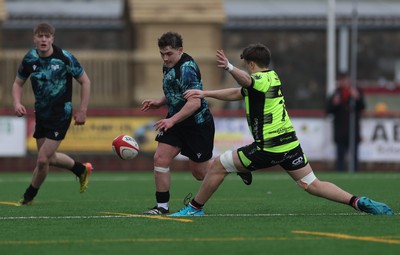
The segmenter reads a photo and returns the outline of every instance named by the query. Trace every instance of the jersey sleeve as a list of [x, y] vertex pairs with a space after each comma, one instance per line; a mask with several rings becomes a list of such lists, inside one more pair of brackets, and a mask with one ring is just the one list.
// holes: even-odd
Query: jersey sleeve
[[31, 73], [32, 73], [31, 66], [28, 62], [29, 62], [29, 54], [26, 54], [22, 60], [19, 67], [17, 71], [17, 77], [23, 80], [27, 80]]
[[198, 69], [192, 65], [194, 64], [189, 62], [184, 65], [182, 65], [181, 70], [181, 82], [182, 90], [185, 91], [189, 89], [197, 89], [202, 90], [202, 84], [199, 72]]
[[74, 56], [74, 55], [69, 52], [65, 50], [63, 50], [63, 54], [69, 59], [69, 63], [67, 67], [68, 72], [76, 79], [80, 77], [81, 77], [84, 72], [84, 70], [83, 68], [79, 62]]

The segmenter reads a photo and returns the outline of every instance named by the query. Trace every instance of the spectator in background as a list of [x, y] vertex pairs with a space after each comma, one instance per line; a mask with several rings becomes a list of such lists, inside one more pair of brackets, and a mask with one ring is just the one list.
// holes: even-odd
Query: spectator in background
[[[332, 95], [329, 97], [326, 110], [328, 114], [332, 114], [334, 118], [333, 125], [334, 141], [336, 145], [336, 170], [343, 171], [349, 169], [349, 164], [346, 165], [346, 159], [347, 155], [352, 156], [353, 154], [354, 166], [354, 171], [358, 170], [358, 145], [361, 140], [360, 131], [360, 119], [362, 111], [365, 109], [365, 104], [363, 92], [360, 88], [352, 86], [350, 77], [348, 73], [340, 73], [338, 76], [337, 87]], [[355, 137], [350, 137], [352, 133], [350, 129], [351, 103], [354, 99], [354, 115], [355, 119], [354, 126], [354, 136]], [[354, 150], [352, 154], [350, 151], [350, 138], [354, 138]]]

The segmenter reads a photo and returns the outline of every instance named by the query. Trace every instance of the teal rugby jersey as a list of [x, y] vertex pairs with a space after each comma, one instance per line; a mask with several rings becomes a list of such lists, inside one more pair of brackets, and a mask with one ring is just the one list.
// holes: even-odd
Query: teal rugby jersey
[[275, 71], [270, 70], [262, 72], [258, 72], [251, 75], [254, 84], [247, 88], [242, 88], [242, 94], [244, 97], [246, 108], [246, 115], [248, 124], [253, 137], [259, 148], [271, 152], [284, 152], [294, 148], [299, 145], [294, 128], [285, 108], [285, 103], [281, 88], [281, 83], [279, 78]]
[[27, 80], [29, 76], [35, 97], [35, 112], [36, 118], [45, 121], [59, 121], [71, 119], [72, 114], [72, 79], [80, 77], [84, 71], [81, 65], [73, 55], [67, 51], [53, 45], [53, 54], [48, 57], [40, 57], [35, 49], [31, 49], [24, 57], [16, 75], [23, 80]]
[[[167, 99], [168, 111], [168, 118], [180, 111], [185, 104], [187, 100], [183, 97], [183, 93], [187, 90], [192, 89], [198, 89], [202, 91], [203, 87], [200, 70], [198, 66], [191, 56], [185, 53], [184, 52], [180, 59], [174, 67], [168, 68], [165, 64], [163, 67], [163, 91]], [[203, 98], [201, 101], [201, 107], [191, 116], [176, 125], [187, 125], [200, 124], [208, 121], [213, 118], [210, 112], [207, 101]]]

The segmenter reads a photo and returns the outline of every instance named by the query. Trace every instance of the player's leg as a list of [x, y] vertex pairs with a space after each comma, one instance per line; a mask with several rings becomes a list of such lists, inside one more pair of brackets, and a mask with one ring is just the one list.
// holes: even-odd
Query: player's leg
[[32, 179], [32, 185], [37, 188], [41, 186], [45, 179], [48, 173], [49, 169], [50, 163], [55, 154], [55, 153], [59, 146], [61, 142], [62, 141], [58, 141], [45, 138], [41, 138], [43, 139], [37, 139], [38, 154], [37, 159], [36, 166], [34, 171], [34, 175]]
[[74, 173], [79, 180], [80, 184], [80, 193], [81, 193], [85, 192], [88, 186], [89, 178], [90, 175], [93, 170], [93, 168], [92, 164], [88, 162], [84, 163], [83, 163], [76, 161], [66, 154], [65, 153], [55, 152], [53, 156], [52, 156], [50, 160], [50, 164], [51, 166], [55, 166], [61, 168], [67, 169]]
[[192, 173], [196, 180], [202, 181], [204, 178], [211, 164], [211, 160], [210, 160], [203, 162], [197, 162], [190, 160], [189, 161], [188, 166], [189, 164], [189, 169], [191, 169]]
[[228, 173], [223, 166], [220, 161], [220, 157], [219, 156], [213, 160], [211, 166], [206, 175], [201, 185], [199, 190], [194, 198], [183, 208], [179, 211], [168, 216], [200, 216], [205, 214], [202, 209], [204, 205], [218, 188], [223, 181], [225, 177]]
[[144, 212], [144, 214], [164, 214], [169, 213], [169, 204], [170, 192], [169, 194], [170, 186], [170, 171], [169, 167], [171, 162], [179, 153], [181, 149], [178, 147], [170, 145], [165, 143], [159, 142], [154, 156], [154, 174], [156, 190], [156, 197], [157, 205], [149, 210]]
[[234, 172], [248, 171], [243, 166], [240, 161], [238, 157], [237, 151], [227, 151], [214, 159], [211, 164], [210, 168], [207, 173], [196, 195], [192, 201], [187, 205], [179, 211], [169, 216], [200, 216], [205, 214], [202, 209], [205, 204], [219, 187], [223, 183], [224, 179], [229, 173]]
[[[224, 154], [227, 153], [231, 155], [237, 154], [236, 152], [228, 151], [220, 156], [216, 157], [212, 162], [211, 166], [206, 175], [200, 187], [198, 192], [194, 198], [194, 200], [202, 207], [206, 203], [221, 184], [226, 176], [230, 173], [226, 170], [224, 166], [221, 162], [221, 157], [225, 157]], [[232, 158], [229, 164], [233, 164]], [[228, 156], [231, 157], [233, 156]]]
[[179, 147], [174, 146], [164, 143], [158, 143], [154, 158], [154, 162], [155, 172], [154, 170], [156, 186], [157, 191], [168, 191], [170, 187], [170, 172], [169, 167], [172, 160], [178, 155], [180, 151]]
[[215, 128], [213, 120], [208, 122], [198, 125], [192, 127], [188, 130], [182, 130], [182, 140], [184, 141], [182, 145], [181, 154], [189, 158], [189, 168], [196, 180], [202, 181], [204, 178], [209, 168], [211, 163], [211, 159], [213, 155], [214, 142]]
[[305, 189], [309, 193], [316, 196], [322, 197], [327, 199], [345, 204], [348, 204], [353, 195], [345, 191], [334, 184], [329, 182], [321, 181], [315, 176], [311, 167], [310, 164], [306, 164], [305, 166], [297, 170], [287, 171], [290, 176], [298, 183], [298, 185]]
[[374, 214], [381, 214], [392, 215], [393, 213], [391, 209], [385, 204], [380, 202], [377, 202], [365, 197], [358, 197], [353, 195], [334, 184], [330, 182], [324, 181], [320, 181], [314, 174], [309, 163], [308, 162], [305, 166], [297, 170], [291, 170], [287, 171], [290, 176], [297, 182], [297, 184], [310, 194], [331, 200], [340, 203], [349, 205], [356, 209], [367, 213]]
[[61, 141], [57, 141], [44, 138], [37, 138], [36, 141], [38, 152], [38, 154], [35, 169], [34, 169], [30, 186], [26, 190], [22, 198], [19, 202], [20, 205], [30, 205], [37, 194], [38, 191], [41, 186], [46, 178], [49, 170], [50, 159], [54, 154], [58, 147]]

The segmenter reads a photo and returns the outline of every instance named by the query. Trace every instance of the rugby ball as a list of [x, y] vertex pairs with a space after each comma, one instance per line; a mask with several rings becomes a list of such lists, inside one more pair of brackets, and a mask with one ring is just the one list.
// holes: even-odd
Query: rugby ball
[[139, 152], [139, 146], [135, 139], [128, 135], [118, 135], [112, 142], [112, 149], [115, 154], [120, 158], [124, 160], [134, 159], [138, 154]]

